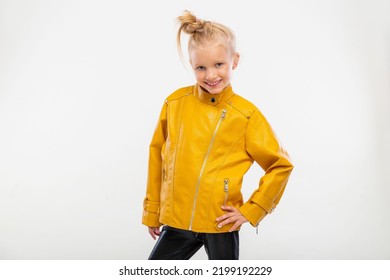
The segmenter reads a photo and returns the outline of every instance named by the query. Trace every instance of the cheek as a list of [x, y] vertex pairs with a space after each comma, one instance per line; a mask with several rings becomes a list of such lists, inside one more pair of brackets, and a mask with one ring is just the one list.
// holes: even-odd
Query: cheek
[[196, 80], [202, 80], [204, 76], [205, 75], [201, 72], [195, 72], [195, 76]]
[[232, 74], [232, 69], [230, 68], [226, 68], [223, 73], [224, 76], [226, 77], [230, 77]]

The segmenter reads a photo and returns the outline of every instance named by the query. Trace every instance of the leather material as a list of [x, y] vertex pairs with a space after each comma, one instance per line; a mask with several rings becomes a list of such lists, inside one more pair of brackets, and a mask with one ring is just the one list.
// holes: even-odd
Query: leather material
[[[231, 86], [226, 87], [220, 94], [213, 95], [204, 91], [197, 85], [179, 89], [168, 97], [162, 109], [150, 146], [147, 189], [142, 220], [144, 225], [158, 227], [164, 224], [177, 228], [198, 232], [209, 233], [227, 232], [232, 227], [231, 223], [218, 229], [216, 218], [224, 214], [221, 205], [235, 206], [254, 227], [277, 206], [283, 194], [293, 166], [286, 151], [282, 147], [268, 122], [256, 106], [240, 96], [234, 93]], [[257, 162], [265, 172], [261, 177], [251, 196], [244, 202], [241, 190], [244, 175], [253, 163]]]
[[236, 231], [229, 233], [196, 233], [191, 231], [172, 228], [168, 226], [164, 226], [161, 234], [148, 259], [151, 260], [188, 260], [204, 245], [209, 260], [239, 260], [239, 233]]

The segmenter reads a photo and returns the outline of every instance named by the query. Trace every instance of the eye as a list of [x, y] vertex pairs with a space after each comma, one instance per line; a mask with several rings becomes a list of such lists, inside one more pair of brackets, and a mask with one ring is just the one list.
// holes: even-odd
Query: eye
[[194, 69], [200, 71], [204, 71], [206, 68], [203, 66], [198, 66]]
[[220, 63], [216, 63], [216, 68], [219, 68], [223, 66], [223, 64], [221, 61]]

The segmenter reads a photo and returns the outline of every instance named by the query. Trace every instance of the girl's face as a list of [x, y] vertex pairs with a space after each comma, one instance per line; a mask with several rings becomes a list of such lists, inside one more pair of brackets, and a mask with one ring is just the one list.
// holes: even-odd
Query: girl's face
[[229, 85], [232, 76], [232, 72], [237, 66], [239, 59], [239, 54], [235, 52], [232, 56], [223, 44], [219, 43], [215, 43], [207, 46], [202, 46], [192, 47], [189, 54], [190, 56], [190, 63], [194, 71], [197, 83], [211, 94], [219, 94], [225, 87]]

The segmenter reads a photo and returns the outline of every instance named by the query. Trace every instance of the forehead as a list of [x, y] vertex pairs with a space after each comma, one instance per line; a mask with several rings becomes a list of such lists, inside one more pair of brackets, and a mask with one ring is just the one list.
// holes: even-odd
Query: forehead
[[229, 54], [228, 50], [224, 44], [220, 43], [216, 42], [218, 43], [214, 43], [205, 45], [194, 46], [190, 47], [189, 52], [190, 57], [193, 62], [201, 62], [201, 63], [209, 61], [222, 60], [229, 58]]

